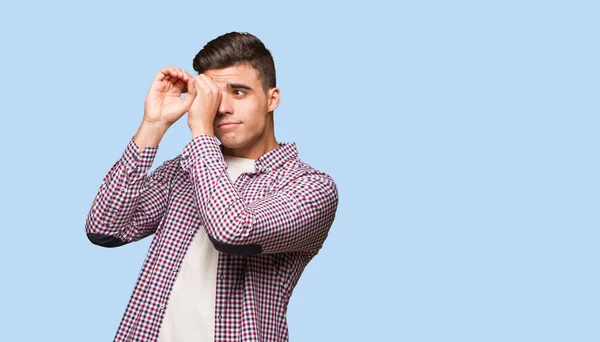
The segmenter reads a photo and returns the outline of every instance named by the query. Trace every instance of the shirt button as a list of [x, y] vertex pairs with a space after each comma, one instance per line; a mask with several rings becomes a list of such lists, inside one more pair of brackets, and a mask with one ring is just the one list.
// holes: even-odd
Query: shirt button
[[218, 316], [218, 320], [221, 320], [222, 318], [221, 314], [219, 312]]
[[175, 274], [178, 270], [178, 267], [173, 267], [172, 269]]
[[120, 192], [125, 192], [126, 191], [126, 187], [124, 186], [122, 186], [120, 190], [122, 191]]
[[224, 275], [222, 273], [220, 276], [220, 280], [223, 280], [224, 279]]
[[159, 308], [161, 310], [159, 311], [164, 311], [165, 307], [164, 303], [163, 305], [162, 303]]
[[189, 234], [193, 235], [195, 230], [192, 228], [193, 229], [189, 229], [188, 232]]

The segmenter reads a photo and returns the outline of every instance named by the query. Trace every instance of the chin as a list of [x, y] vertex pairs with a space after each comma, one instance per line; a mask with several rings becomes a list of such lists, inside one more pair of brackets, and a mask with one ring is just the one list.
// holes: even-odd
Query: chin
[[246, 142], [242, 140], [235, 137], [229, 137], [227, 135], [223, 136], [216, 136], [219, 140], [225, 147], [233, 149], [236, 148], [242, 147], [244, 146]]

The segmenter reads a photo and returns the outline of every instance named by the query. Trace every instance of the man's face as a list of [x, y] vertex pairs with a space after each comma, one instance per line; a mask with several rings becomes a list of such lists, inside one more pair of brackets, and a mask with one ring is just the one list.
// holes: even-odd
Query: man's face
[[[222, 92], [222, 99], [214, 123], [214, 133], [224, 146], [231, 148], [237, 148], [250, 146], [268, 138], [264, 134], [267, 123], [268, 113], [274, 110], [278, 103], [278, 96], [275, 100], [272, 92], [278, 92], [277, 88], [270, 88], [266, 94], [254, 68], [246, 64], [226, 68], [205, 70], [204, 74], [212, 78]], [[225, 122], [235, 122], [239, 124], [220, 126]]]

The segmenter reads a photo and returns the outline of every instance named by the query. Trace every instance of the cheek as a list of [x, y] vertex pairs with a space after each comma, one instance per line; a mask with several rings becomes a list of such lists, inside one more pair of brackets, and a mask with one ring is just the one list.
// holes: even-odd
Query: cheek
[[260, 134], [264, 131], [266, 124], [266, 120], [265, 120], [258, 115], [255, 115], [247, 119], [248, 124], [246, 132], [250, 135], [256, 135]]
[[264, 130], [266, 123], [267, 111], [266, 113], [267, 108], [265, 104], [257, 101], [252, 103], [245, 104], [244, 108], [240, 110], [245, 114], [243, 116], [247, 124], [247, 127], [250, 131], [255, 132]]

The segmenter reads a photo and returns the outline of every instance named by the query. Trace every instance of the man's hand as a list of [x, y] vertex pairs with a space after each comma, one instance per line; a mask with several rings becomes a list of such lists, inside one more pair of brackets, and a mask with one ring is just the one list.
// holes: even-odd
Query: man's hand
[[216, 83], [208, 76], [204, 74], [200, 74], [192, 78], [194, 82], [188, 84], [189, 93], [194, 99], [189, 109], [188, 116], [188, 125], [192, 132], [192, 139], [200, 135], [214, 135], [214, 130], [213, 126], [215, 118], [221, 102], [222, 94]]
[[[170, 126], [180, 118], [190, 107], [194, 100], [195, 94], [190, 94], [188, 91], [189, 84], [194, 84], [193, 78], [183, 69], [172, 67], [168, 67], [159, 70], [152, 83], [145, 101], [145, 105], [144, 116], [141, 124], [133, 138], [141, 153], [147, 146], [156, 147]], [[187, 92], [183, 99], [181, 98], [181, 94]]]
[[[185, 70], [174, 67], [167, 67], [159, 70], [152, 83], [145, 101], [144, 122], [151, 124], [168, 128], [188, 111], [194, 100], [195, 94], [188, 93], [189, 84], [193, 84], [193, 78]], [[187, 93], [182, 100], [180, 94]]]

